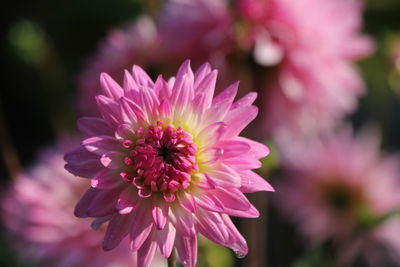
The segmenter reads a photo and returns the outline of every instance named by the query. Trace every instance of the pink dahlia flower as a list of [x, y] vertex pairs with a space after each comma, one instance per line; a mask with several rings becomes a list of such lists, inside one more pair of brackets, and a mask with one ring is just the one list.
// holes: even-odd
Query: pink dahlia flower
[[360, 34], [362, 2], [358, 0], [277, 0], [262, 1], [238, 0], [238, 11], [249, 24], [247, 37], [252, 45], [255, 61], [264, 66], [276, 66], [277, 70], [276, 78], [266, 81], [266, 89], [265, 99], [266, 117], [265, 122], [269, 129], [279, 133], [280, 129], [298, 129], [305, 131], [315, 128], [323, 128], [332, 126], [336, 121], [355, 108], [357, 98], [364, 90], [363, 84], [353, 63], [369, 54], [373, 49], [373, 43], [369, 38]]
[[61, 149], [47, 150], [40, 158], [38, 164], [28, 172], [17, 177], [14, 183], [4, 195], [2, 201], [2, 221], [9, 232], [12, 241], [21, 256], [26, 256], [25, 260], [33, 260], [41, 266], [68, 267], [77, 266], [107, 267], [116, 266], [136, 266], [136, 255], [127, 255], [128, 249], [123, 245], [111, 252], [104, 252], [99, 244], [104, 234], [105, 229], [101, 228], [97, 231], [90, 231], [90, 219], [80, 220], [73, 215], [73, 208], [88, 185], [86, 181], [77, 179], [65, 172]]
[[280, 192], [277, 196], [277, 202], [288, 217], [297, 223], [302, 234], [313, 242], [333, 241], [338, 248], [340, 257], [348, 259], [363, 255], [367, 260], [378, 259], [382, 260], [382, 246], [387, 248], [399, 261], [400, 245], [398, 238], [400, 231], [400, 216], [393, 216], [362, 234], [357, 234], [367, 223], [400, 209], [400, 191], [399, 176], [400, 166], [397, 157], [382, 156], [379, 151], [379, 138], [367, 131], [354, 139], [349, 129], [343, 129], [335, 133], [331, 133], [320, 138], [306, 141], [297, 139], [290, 141], [286, 140], [281, 147], [283, 165], [286, 171], [284, 177], [289, 178], [280, 185]]
[[104, 250], [112, 250], [129, 234], [131, 251], [137, 252], [139, 266], [148, 266], [151, 262], [155, 251], [159, 250], [166, 259], [170, 256], [172, 248], [176, 248], [177, 255], [184, 266], [195, 266], [197, 259], [197, 233], [219, 244], [229, 247], [239, 254], [245, 255], [248, 249], [245, 241], [233, 224], [229, 215], [243, 217], [258, 217], [259, 213], [250, 203], [243, 193], [274, 190], [266, 181], [251, 170], [262, 166], [258, 159], [268, 154], [268, 148], [261, 144], [237, 135], [257, 116], [257, 108], [252, 104], [257, 95], [251, 93], [233, 103], [238, 87], [238, 83], [233, 84], [213, 99], [217, 71], [206, 64], [193, 73], [187, 60], [181, 66], [176, 76], [166, 82], [160, 75], [154, 83], [140, 67], [134, 66], [132, 72], [125, 71], [123, 88], [106, 74], [101, 74], [102, 93], [96, 99], [101, 118], [81, 118], [77, 125], [87, 137], [78, 148], [65, 156], [67, 170], [76, 175], [91, 178], [91, 187], [76, 206], [75, 213], [78, 217], [97, 217], [93, 224], [97, 226], [109, 221], [103, 244]]

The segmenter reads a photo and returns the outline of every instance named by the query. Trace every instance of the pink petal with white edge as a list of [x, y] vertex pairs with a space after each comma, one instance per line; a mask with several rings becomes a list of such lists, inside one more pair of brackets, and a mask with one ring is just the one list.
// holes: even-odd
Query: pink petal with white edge
[[194, 198], [190, 193], [187, 193], [184, 191], [177, 193], [177, 196], [179, 203], [183, 208], [189, 212], [194, 213], [196, 210], [196, 202]]
[[237, 229], [228, 215], [224, 214], [221, 214], [221, 217], [224, 222], [225, 226], [226, 226], [229, 233], [229, 241], [226, 245], [231, 248], [237, 253], [242, 255], [246, 255], [248, 253], [248, 249], [246, 241], [244, 238]]
[[270, 191], [274, 192], [275, 191], [273, 187], [265, 180], [260, 176], [252, 171], [247, 170], [249, 171], [243, 171], [239, 173], [241, 177], [242, 187], [241, 185], [240, 190], [244, 193], [251, 193], [261, 191]]
[[99, 160], [99, 156], [89, 152], [85, 148], [80, 147], [68, 153], [64, 156], [64, 160], [68, 163], [64, 166], [66, 170], [73, 174], [81, 177], [92, 178], [97, 172], [103, 168], [103, 167]]
[[226, 189], [222, 187], [219, 187], [208, 194], [211, 194], [221, 201], [224, 206], [224, 210], [228, 208], [231, 209], [245, 211], [249, 210], [251, 207], [251, 205], [247, 198], [246, 198], [240, 190], [236, 188], [232, 188]]
[[124, 182], [114, 170], [104, 169], [103, 169], [95, 175], [95, 176], [91, 181], [91, 186], [98, 189], [111, 189], [115, 188], [119, 186]]
[[108, 225], [102, 245], [103, 249], [107, 251], [111, 250], [118, 246], [118, 245], [128, 234], [130, 230], [131, 226], [133, 222], [133, 216], [131, 215], [116, 215], [114, 216], [113, 216]]
[[142, 86], [152, 88], [154, 87], [154, 84], [150, 77], [147, 74], [142, 68], [136, 65], [135, 64], [132, 68], [132, 76], [137, 84], [140, 86]]
[[231, 110], [246, 106], [248, 106], [252, 105], [257, 97], [257, 93], [255, 92], [250, 92], [240, 99], [234, 103], [233, 104], [231, 107]]
[[236, 83], [231, 85], [223, 91], [215, 98], [213, 99], [212, 106], [207, 110], [205, 116], [207, 124], [208, 123], [212, 123], [218, 121], [222, 121], [226, 115], [229, 110], [236, 95], [238, 90], [239, 82]]
[[137, 267], [147, 267], [151, 266], [156, 250], [157, 246], [157, 244], [153, 239], [152, 234], [150, 234], [149, 238], [145, 241], [137, 253], [138, 260], [137, 261]]
[[85, 135], [89, 137], [96, 136], [113, 136], [113, 132], [111, 128], [109, 126], [104, 119], [98, 118], [83, 117], [83, 118], [78, 119], [77, 125], [81, 132], [85, 134]]
[[172, 251], [174, 245], [176, 233], [176, 230], [171, 223], [167, 223], [163, 230], [162, 231], [158, 231], [156, 232], [157, 236], [156, 239], [161, 253], [164, 258], [168, 258], [170, 255]]
[[262, 163], [258, 160], [254, 158], [247, 156], [249, 157], [237, 157], [225, 159], [222, 161], [226, 164], [232, 167], [234, 170], [239, 171], [254, 169], [260, 168], [262, 165]]
[[218, 142], [221, 137], [225, 132], [227, 125], [223, 122], [216, 122], [214, 123], [209, 125], [202, 130], [200, 132], [197, 137], [199, 140], [199, 142], [204, 143], [208, 147], [212, 146], [214, 143]]
[[126, 214], [131, 212], [137, 208], [140, 204], [141, 200], [138, 196], [137, 192], [136, 191], [132, 186], [128, 186], [121, 192], [117, 200], [116, 206], [115, 206], [119, 211], [120, 214]]
[[247, 143], [251, 148], [249, 153], [246, 153], [249, 155], [253, 157], [258, 159], [261, 158], [266, 157], [270, 152], [269, 148], [263, 144], [244, 137], [239, 136], [234, 138], [234, 140], [235, 140]]
[[212, 241], [221, 245], [225, 245], [229, 239], [229, 234], [227, 230], [226, 226], [221, 218], [221, 215], [218, 213], [206, 211], [200, 208], [196, 213], [194, 217], [196, 230], [197, 230], [204, 236]]
[[172, 91], [168, 83], [163, 79], [162, 75], [159, 75], [156, 81], [154, 88], [154, 90], [156, 94], [160, 100], [163, 99], [165, 100], [170, 99], [171, 95], [172, 95]]
[[222, 187], [228, 187], [226, 188], [235, 187], [240, 187], [241, 185], [241, 179], [239, 175], [236, 171], [225, 164], [219, 164], [219, 165], [215, 167], [211, 170], [207, 172], [207, 173], [212, 180], [218, 185]]
[[227, 139], [238, 136], [241, 131], [252, 121], [256, 118], [258, 112], [258, 108], [254, 106], [244, 106], [232, 110], [228, 112], [227, 116], [225, 117], [224, 121], [227, 125], [227, 128], [224, 134], [224, 138]]
[[153, 206], [151, 210], [154, 222], [158, 230], [162, 230], [164, 228], [167, 221], [168, 220], [169, 206], [160, 199], [159, 199], [155, 197], [153, 199]]
[[107, 73], [101, 73], [100, 78], [100, 84], [104, 95], [115, 100], [117, 100], [121, 97], [123, 96], [124, 92], [120, 85], [115, 82]]
[[133, 139], [134, 137], [134, 131], [130, 124], [120, 124], [117, 129], [115, 133], [115, 135], [116, 139], [120, 140], [129, 139]]
[[187, 211], [179, 207], [171, 207], [171, 211], [170, 218], [172, 223], [176, 229], [179, 234], [179, 235], [192, 237], [196, 235], [195, 229], [194, 227], [192, 214], [187, 212]]
[[113, 129], [117, 127], [120, 122], [120, 115], [119, 106], [117, 102], [112, 99], [107, 97], [103, 95], [99, 95], [95, 97], [98, 109], [102, 116], [109, 126]]
[[211, 194], [206, 194], [208, 193], [204, 192], [195, 197], [197, 205], [207, 210], [217, 212], [223, 212], [224, 210], [224, 206], [222, 202], [216, 197], [215, 197]]
[[81, 142], [81, 145], [90, 152], [101, 156], [102, 155], [110, 151], [115, 151], [120, 150], [122, 149], [122, 145], [120, 141], [111, 136], [95, 136], [86, 139]]
[[233, 216], [245, 218], [258, 218], [260, 215], [259, 211], [252, 205], [249, 206], [251, 207], [247, 210], [237, 210], [239, 209], [225, 207], [223, 213]]
[[237, 140], [222, 140], [217, 143], [214, 147], [219, 148], [221, 148], [223, 152], [222, 151], [221, 159], [223, 160], [228, 158], [237, 157], [243, 157], [244, 155], [245, 154], [251, 150], [251, 146], [248, 143]]
[[194, 87], [195, 91], [196, 95], [198, 92], [195, 90], [198, 90], [198, 87], [199, 85], [203, 80], [212, 70], [212, 69], [209, 63], [205, 63], [201, 65], [195, 73], [194, 76]]
[[153, 222], [151, 213], [149, 211], [149, 205], [141, 205], [136, 211], [132, 213], [134, 222], [140, 222], [138, 223], [133, 223], [130, 234], [130, 246], [132, 252], [138, 251], [149, 235], [152, 230], [154, 224]]
[[195, 235], [192, 237], [183, 236], [177, 235], [175, 245], [176, 243], [176, 249], [177, 255], [184, 267], [195, 267], [197, 262], [197, 236]]
[[122, 97], [119, 102], [122, 114], [124, 117], [124, 122], [130, 124], [132, 124], [132, 122], [139, 123], [144, 122], [148, 122], [147, 117], [147, 116], [144, 111], [138, 104], [131, 100], [125, 97]]
[[205, 77], [198, 85], [195, 89], [196, 93], [204, 93], [205, 95], [205, 105], [206, 107], [210, 107], [212, 102], [212, 99], [214, 94], [217, 76], [218, 75], [218, 71], [216, 70], [211, 71], [213, 72], [208, 73]]

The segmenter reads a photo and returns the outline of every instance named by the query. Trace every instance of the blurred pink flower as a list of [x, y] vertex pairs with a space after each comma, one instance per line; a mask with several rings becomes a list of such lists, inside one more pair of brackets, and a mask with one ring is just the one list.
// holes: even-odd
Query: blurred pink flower
[[73, 215], [73, 208], [81, 195], [88, 186], [88, 182], [65, 173], [63, 157], [61, 149], [57, 148], [44, 152], [37, 163], [30, 171], [17, 177], [15, 182], [2, 198], [2, 218], [6, 227], [10, 232], [14, 244], [20, 253], [21, 258], [26, 257], [26, 260], [34, 260], [42, 266], [67, 267], [78, 266], [110, 266], [136, 266], [136, 255], [128, 253], [127, 247], [122, 245], [117, 249], [111, 252], [104, 252], [99, 244], [104, 234], [104, 227], [95, 232], [89, 229], [91, 223], [88, 219], [80, 220]]
[[157, 247], [166, 259], [175, 245], [178, 257], [184, 266], [195, 266], [197, 259], [197, 236], [198, 232], [216, 243], [232, 248], [237, 254], [246, 255], [248, 250], [246, 242], [235, 227], [228, 215], [243, 217], [258, 217], [259, 213], [250, 203], [243, 193], [274, 190], [266, 181], [250, 170], [262, 166], [258, 159], [268, 154], [268, 148], [261, 144], [237, 135], [257, 116], [257, 108], [252, 104], [257, 95], [253, 92], [233, 103], [238, 87], [238, 83], [233, 84], [213, 99], [217, 74], [208, 64], [204, 64], [196, 73], [192, 72], [189, 61], [182, 64], [176, 76], [166, 82], [160, 75], [155, 84], [140, 67], [134, 65], [132, 73], [125, 71], [123, 88], [105, 73], [101, 75], [102, 94], [96, 97], [101, 118], [81, 118], [77, 125], [88, 138], [82, 141], [83, 146], [65, 155], [66, 169], [76, 175], [91, 178], [91, 187], [76, 206], [75, 213], [78, 217], [98, 217], [92, 224], [99, 225], [106, 221], [110, 221], [103, 242], [104, 250], [112, 250], [129, 234], [131, 251], [138, 252], [138, 265], [149, 266]]
[[[240, 13], [250, 22], [249, 38], [254, 42], [253, 52], [255, 59], [260, 65], [277, 67], [277, 72], [274, 78], [265, 83], [265, 122], [270, 129], [279, 134], [281, 129], [308, 131], [314, 128], [329, 127], [356, 107], [357, 98], [365, 89], [353, 62], [371, 53], [373, 46], [371, 39], [360, 34], [362, 2], [358, 0], [277, 0], [261, 1], [239, 0]], [[263, 10], [262, 14], [256, 10]]]
[[114, 29], [108, 35], [100, 44], [97, 53], [89, 59], [84, 70], [79, 77], [79, 84], [78, 105], [80, 112], [86, 115], [98, 115], [94, 97], [100, 93], [100, 84], [98, 78], [101, 72], [106, 72], [113, 76], [118, 82], [122, 82], [123, 76], [123, 70], [131, 67], [134, 63], [149, 66], [153, 65], [162, 61], [163, 56], [159, 48], [159, 36], [157, 28], [154, 21], [148, 17], [140, 17], [134, 22], [121, 29]]
[[342, 257], [348, 260], [362, 253], [368, 260], [379, 257], [379, 245], [383, 245], [399, 258], [400, 246], [398, 239], [400, 232], [400, 216], [394, 216], [375, 228], [358, 237], [355, 233], [366, 219], [376, 219], [400, 208], [399, 181], [400, 165], [397, 157], [381, 156], [379, 149], [379, 138], [372, 133], [367, 131], [355, 138], [349, 129], [342, 129], [336, 133], [326, 134], [318, 139], [302, 140], [298, 137], [283, 140], [280, 147], [282, 162], [285, 172], [282, 176], [286, 178], [279, 186], [280, 190], [277, 194], [277, 204], [288, 217], [297, 223], [302, 234], [313, 242], [320, 242], [331, 240], [341, 249]]

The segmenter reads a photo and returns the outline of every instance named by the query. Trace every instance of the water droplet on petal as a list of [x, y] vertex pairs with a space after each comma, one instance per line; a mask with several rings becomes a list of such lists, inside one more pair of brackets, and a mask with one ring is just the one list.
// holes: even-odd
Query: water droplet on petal
[[238, 251], [234, 251], [236, 258], [241, 259], [245, 258], [246, 254]]

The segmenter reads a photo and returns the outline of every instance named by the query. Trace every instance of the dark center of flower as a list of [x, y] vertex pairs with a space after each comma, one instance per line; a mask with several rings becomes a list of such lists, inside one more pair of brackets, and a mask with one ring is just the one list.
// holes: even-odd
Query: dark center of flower
[[196, 158], [197, 147], [193, 142], [192, 136], [180, 127], [176, 128], [170, 125], [164, 127], [162, 123], [158, 122], [156, 126], [152, 125], [145, 129], [139, 128], [136, 132], [136, 140], [124, 140], [123, 145], [130, 150], [129, 156], [125, 157], [124, 161], [129, 167], [129, 171], [121, 173], [122, 178], [127, 182], [131, 183], [137, 187], [139, 196], [143, 198], [150, 197], [153, 193], [157, 192], [162, 194], [165, 200], [171, 202], [175, 200], [175, 192], [187, 188], [190, 184], [190, 178], [193, 171], [197, 169]]

